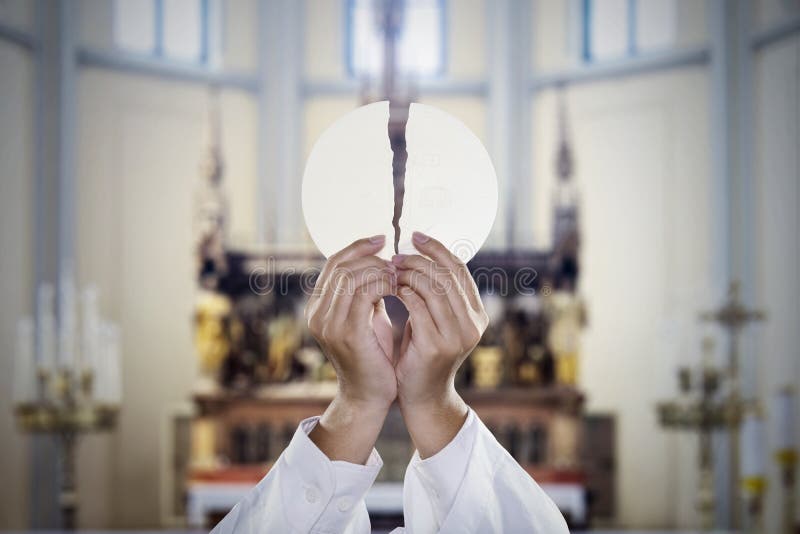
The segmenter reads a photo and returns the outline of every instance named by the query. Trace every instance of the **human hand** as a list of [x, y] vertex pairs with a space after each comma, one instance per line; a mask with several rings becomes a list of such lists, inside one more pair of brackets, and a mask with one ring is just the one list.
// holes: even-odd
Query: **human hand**
[[330, 258], [319, 275], [314, 292], [306, 307], [306, 316], [310, 332], [317, 340], [337, 373], [338, 391], [336, 397], [309, 436], [329, 458], [361, 463], [368, 457], [387, 412], [397, 393], [397, 384], [393, 364], [393, 349], [392, 328], [383, 303], [383, 297], [396, 291], [396, 268], [391, 264], [373, 255], [383, 248], [386, 236], [376, 236], [371, 238], [358, 240]]
[[438, 241], [416, 231], [413, 236], [413, 244], [423, 255], [396, 255], [392, 261], [397, 267], [397, 295], [409, 311], [409, 315], [395, 369], [398, 387], [398, 399], [407, 427], [421, 456], [426, 457], [436, 453], [454, 437], [466, 417], [467, 407], [455, 390], [454, 379], [457, 370], [479, 341], [488, 323], [488, 317], [484, 309], [476, 286], [465, 265]]

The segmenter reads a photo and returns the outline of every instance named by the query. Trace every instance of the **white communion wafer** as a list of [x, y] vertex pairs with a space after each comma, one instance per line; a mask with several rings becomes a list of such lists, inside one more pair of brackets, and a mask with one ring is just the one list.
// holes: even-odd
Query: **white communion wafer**
[[[399, 249], [401, 253], [415, 253], [411, 240], [412, 231], [421, 231], [439, 240], [464, 261], [471, 259], [487, 238], [497, 212], [497, 179], [489, 156], [479, 139], [462, 123], [450, 115], [432, 106], [411, 103], [406, 130], [408, 159], [406, 165], [404, 202], [400, 222], [401, 231]], [[384, 101], [357, 108], [332, 124], [316, 142], [307, 162], [302, 185], [303, 211], [310, 236], [323, 254], [328, 257], [357, 238], [385, 233], [388, 242], [379, 255], [387, 260], [392, 254], [394, 234], [392, 223], [395, 199], [392, 174], [392, 155], [387, 132], [390, 105]]]
[[472, 131], [456, 118], [433, 106], [413, 103], [410, 108], [406, 132], [408, 158], [405, 179], [405, 197], [400, 225], [401, 231], [399, 253], [415, 253], [411, 238], [413, 231], [421, 231], [439, 240], [464, 262], [472, 258], [484, 243], [494, 222], [497, 210], [497, 181], [495, 171], [487, 151]]
[[386, 235], [386, 245], [379, 255], [388, 260], [393, 252], [393, 236], [392, 217], [394, 206], [394, 191], [392, 179], [392, 153], [387, 132], [389, 113], [389, 102], [383, 101], [360, 107], [340, 118], [327, 128], [316, 142], [307, 161], [302, 184], [302, 207], [309, 234], [321, 252], [328, 257], [357, 239], [380, 234]]

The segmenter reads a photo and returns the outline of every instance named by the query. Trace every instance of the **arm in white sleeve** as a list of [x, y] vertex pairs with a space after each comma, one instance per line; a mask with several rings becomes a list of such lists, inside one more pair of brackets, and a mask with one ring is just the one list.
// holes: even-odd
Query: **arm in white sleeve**
[[329, 460], [309, 438], [308, 434], [320, 418], [314, 417], [301, 422], [290, 443], [270, 471], [259, 483], [213, 530], [211, 534], [257, 534], [278, 532], [295, 533], [337, 533], [358, 534], [370, 532], [370, 524], [364, 500], [364, 496], [373, 483], [382, 465], [382, 460], [374, 448], [365, 465]]
[[569, 533], [563, 517], [553, 502], [497, 441], [471, 409], [464, 425], [452, 441], [434, 456], [421, 460], [416, 452], [406, 471], [403, 495], [406, 532], [415, 534], [459, 532], [472, 533], [495, 532], [528, 532], [536, 534], [552, 534]]

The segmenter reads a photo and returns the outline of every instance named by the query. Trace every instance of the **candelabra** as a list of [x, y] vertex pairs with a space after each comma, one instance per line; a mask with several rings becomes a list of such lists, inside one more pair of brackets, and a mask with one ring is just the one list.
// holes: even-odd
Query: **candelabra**
[[702, 527], [707, 530], [712, 528], [716, 500], [713, 483], [713, 465], [712, 432], [717, 429], [728, 428], [739, 424], [745, 405], [739, 397], [730, 393], [717, 396], [724, 384], [725, 371], [711, 365], [713, 342], [707, 337], [702, 343], [704, 362], [698, 374], [685, 366], [678, 370], [678, 378], [681, 395], [679, 399], [658, 403], [657, 408], [661, 425], [668, 428], [696, 430], [699, 434], [699, 466], [700, 472], [697, 499], [697, 507], [700, 513]]
[[[716, 323], [728, 331], [729, 337], [728, 358], [726, 372], [729, 382], [730, 390], [728, 396], [734, 405], [741, 403], [739, 377], [739, 349], [740, 335], [744, 327], [753, 322], [765, 320], [766, 314], [761, 310], [750, 310], [744, 307], [740, 300], [740, 281], [731, 281], [727, 301], [717, 310], [702, 313], [700, 317], [703, 321]], [[740, 455], [739, 445], [740, 417], [730, 421], [728, 428], [729, 437], [728, 442], [730, 479], [733, 485], [730, 494], [730, 504], [732, 524], [733, 529], [739, 527], [739, 516], [740, 504], [738, 497], [737, 485], [741, 482], [739, 469]]]
[[51, 285], [43, 284], [39, 289], [36, 321], [23, 317], [18, 326], [14, 400], [16, 421], [21, 431], [32, 434], [52, 436], [56, 441], [58, 451], [59, 481], [58, 494], [61, 528], [75, 529], [78, 502], [75, 481], [77, 440], [82, 434], [110, 430], [115, 426], [120, 404], [119, 330], [117, 326], [107, 321], [102, 321], [97, 311], [97, 291], [90, 287], [84, 291], [81, 336], [76, 335], [74, 291], [71, 279], [65, 278], [60, 283], [58, 322], [53, 312], [54, 291]]
[[[710, 365], [712, 346], [710, 339], [704, 341], [705, 363], [701, 372], [698, 396], [692, 400], [688, 395], [692, 390], [692, 374], [689, 368], [679, 368], [679, 379], [684, 398], [662, 403], [657, 406], [662, 426], [694, 429], [700, 432], [700, 493], [699, 504], [704, 528], [712, 528], [715, 503], [713, 488], [711, 433], [716, 429], [726, 429], [729, 435], [730, 478], [733, 485], [730, 496], [732, 527], [739, 528], [740, 494], [747, 506], [749, 524], [755, 528], [760, 528], [762, 502], [765, 489], [763, 458], [763, 423], [756, 400], [744, 398], [740, 392], [739, 377], [739, 336], [743, 328], [750, 322], [764, 320], [765, 312], [746, 309], [739, 300], [739, 284], [735, 281], [731, 283], [727, 300], [718, 310], [702, 313], [701, 320], [718, 324], [727, 330], [730, 340], [727, 363], [724, 367], [716, 368]], [[739, 438], [745, 443], [744, 454], [740, 457]], [[745, 465], [740, 474], [740, 463]], [[744, 424], [744, 433], [740, 435]]]

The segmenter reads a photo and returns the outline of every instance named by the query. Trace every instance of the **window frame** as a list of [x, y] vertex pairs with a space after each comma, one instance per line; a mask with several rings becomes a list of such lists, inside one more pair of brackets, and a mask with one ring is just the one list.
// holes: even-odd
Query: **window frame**
[[[211, 68], [211, 9], [210, 0], [198, 0], [200, 18], [199, 25], [198, 59], [192, 60], [172, 56], [166, 53], [164, 46], [165, 28], [164, 22], [165, 16], [165, 0], [139, 0], [143, 1], [151, 1], [153, 8], [153, 45], [150, 51], [136, 51], [126, 48], [118, 43], [116, 34], [112, 40], [114, 49], [123, 53], [136, 55], [161, 61], [171, 62], [183, 65], [190, 65]], [[220, 46], [222, 46], [222, 35], [224, 35], [224, 24], [225, 0], [220, 0]], [[112, 17], [118, 17], [118, 12], [115, 0], [112, 9]], [[115, 26], [112, 20], [112, 33]]]
[[642, 56], [652, 52], [660, 52], [660, 50], [642, 50], [637, 38], [639, 7], [639, 0], [627, 0], [627, 8], [626, 12], [627, 22], [626, 28], [627, 40], [626, 51], [619, 56], [598, 59], [593, 53], [592, 47], [593, 5], [596, 0], [581, 0], [581, 41], [580, 58], [583, 64], [595, 64], [612, 61], [629, 59]]
[[[353, 59], [355, 30], [354, 15], [357, 0], [343, 0], [344, 6], [344, 53], [345, 74], [346, 78], [353, 80], [359, 80], [363, 76], [356, 72]], [[441, 40], [439, 64], [439, 68], [433, 73], [417, 76], [417, 79], [436, 79], [445, 77], [447, 72], [448, 44], [448, 4], [447, 0], [434, 0], [437, 7], [441, 15], [440, 20], [440, 36]]]

